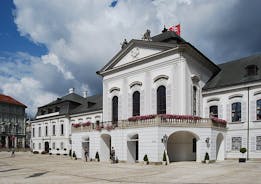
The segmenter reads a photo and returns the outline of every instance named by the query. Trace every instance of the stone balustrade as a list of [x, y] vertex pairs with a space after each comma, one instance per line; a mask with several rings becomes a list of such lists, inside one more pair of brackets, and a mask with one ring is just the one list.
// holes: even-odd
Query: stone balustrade
[[121, 120], [117, 122], [100, 122], [99, 125], [93, 124], [89, 126], [80, 126], [76, 128], [72, 126], [72, 132], [83, 132], [98, 131], [105, 130], [110, 131], [116, 129], [125, 129], [136, 128], [157, 127], [176, 127], [197, 128], [205, 128], [226, 129], [226, 125], [225, 123], [221, 123], [215, 122], [211, 119], [209, 118], [195, 119], [171, 119], [163, 118], [159, 116], [154, 117], [156, 118], [131, 121], [125, 120]]

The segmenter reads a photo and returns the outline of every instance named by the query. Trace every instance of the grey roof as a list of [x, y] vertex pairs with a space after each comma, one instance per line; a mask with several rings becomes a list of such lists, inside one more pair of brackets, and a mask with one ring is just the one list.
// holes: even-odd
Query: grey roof
[[56, 100], [49, 103], [43, 106], [40, 107], [43, 107], [53, 105], [61, 103], [67, 101], [69, 101], [81, 104], [84, 99], [85, 98], [75, 93], [70, 93], [72, 94], [68, 94], [60, 98], [57, 98]]
[[71, 111], [70, 114], [75, 114], [89, 112], [95, 111], [102, 110], [103, 102], [102, 104], [103, 100], [102, 102], [103, 98], [102, 95], [94, 95], [96, 96], [92, 96], [85, 98], [85, 99], [82, 104]]
[[[261, 55], [253, 55], [255, 56], [251, 56], [232, 61], [218, 65], [221, 70], [218, 74], [211, 78], [204, 87], [203, 90], [207, 90], [224, 87], [248, 83], [257, 81], [261, 80]], [[259, 69], [257, 75], [251, 76], [247, 76], [246, 74], [246, 70], [245, 68], [249, 65], [256, 65]]]

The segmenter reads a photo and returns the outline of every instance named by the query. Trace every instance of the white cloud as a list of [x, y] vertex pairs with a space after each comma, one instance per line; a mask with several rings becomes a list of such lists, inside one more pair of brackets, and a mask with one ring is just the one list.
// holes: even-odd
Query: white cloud
[[[3, 81], [5, 85], [4, 92], [11, 92], [12, 85], [19, 90], [24, 85], [28, 87], [28, 81], [35, 85], [29, 87], [35, 90], [38, 98], [34, 98], [35, 92], [29, 91], [22, 97], [30, 102], [34, 106], [43, 102], [48, 103], [54, 94], [63, 95], [69, 87], [73, 87], [83, 90], [87, 89], [92, 93], [97, 92], [97, 88], [101, 89], [100, 81], [95, 72], [103, 66], [120, 48], [120, 44], [125, 37], [129, 40], [133, 38], [140, 39], [147, 28], [152, 29], [152, 36], [161, 32], [163, 25], [170, 26], [181, 22], [182, 35], [185, 39], [193, 44], [211, 58], [215, 57], [218, 58], [221, 54], [216, 52], [217, 45], [211, 41], [213, 34], [217, 34], [217, 30], [222, 30], [222, 23], [227, 19], [228, 15], [238, 2], [238, 0], [225, 1], [193, 0], [177, 0], [173, 1], [167, 0], [119, 0], [117, 4], [114, 8], [109, 7], [111, 1], [107, 0], [100, 0], [96, 1], [88, 0], [57, 0], [53, 1], [39, 0], [13, 0], [16, 7], [15, 14], [15, 22], [21, 35], [27, 37], [34, 42], [44, 44], [48, 50], [47, 54], [39, 58], [28, 56], [27, 60], [30, 60], [30, 65], [22, 64], [17, 63], [22, 72], [14, 71], [16, 80], [10, 80]], [[12, 70], [15, 70], [14, 64], [10, 63], [4, 69], [0, 68], [0, 72], [12, 74]], [[26, 75], [23, 73], [30, 73]]]

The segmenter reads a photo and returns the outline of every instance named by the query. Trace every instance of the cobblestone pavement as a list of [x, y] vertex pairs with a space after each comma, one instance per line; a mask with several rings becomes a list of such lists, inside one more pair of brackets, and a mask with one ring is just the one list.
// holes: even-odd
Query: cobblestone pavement
[[15, 158], [10, 158], [10, 153], [6, 152], [0, 152], [0, 184], [11, 184], [15, 183], [30, 184], [62, 184], [71, 183], [75, 184], [80, 183], [89, 183], [93, 184], [112, 183], [136, 183], [145, 184], [149, 183], [158, 184], [183, 183], [229, 183], [243, 184], [250, 183], [261, 183], [261, 162], [248, 161], [247, 163], [239, 163], [236, 161], [225, 161], [206, 165], [206, 164], [191, 162], [181, 162], [173, 163], [167, 166], [144, 165], [139, 163], [137, 164], [129, 164], [125, 163], [115, 164], [91, 162], [84, 162], [81, 160], [72, 160], [68, 157], [64, 156], [50, 155], [34, 155], [28, 152], [22, 153], [16, 153]]

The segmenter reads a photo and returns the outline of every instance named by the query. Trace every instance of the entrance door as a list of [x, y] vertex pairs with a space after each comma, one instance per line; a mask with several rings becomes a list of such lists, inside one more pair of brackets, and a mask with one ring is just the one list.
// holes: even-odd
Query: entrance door
[[49, 142], [45, 142], [45, 150], [44, 148], [45, 152], [49, 152]]

